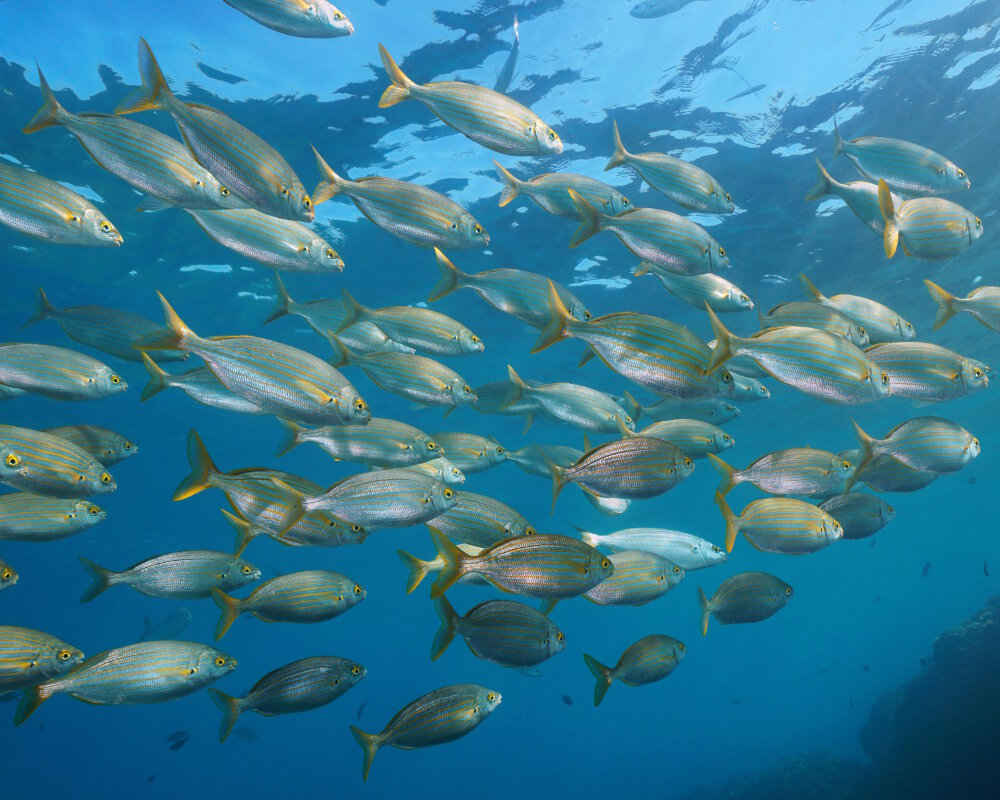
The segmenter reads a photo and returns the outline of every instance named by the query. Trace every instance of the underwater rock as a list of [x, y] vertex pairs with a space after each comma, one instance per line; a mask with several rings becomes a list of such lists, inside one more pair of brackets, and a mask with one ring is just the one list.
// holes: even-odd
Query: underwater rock
[[829, 753], [810, 753], [795, 757], [779, 760], [770, 769], [731, 779], [719, 790], [697, 792], [688, 796], [686, 800], [806, 800], [875, 800], [865, 789], [871, 768], [857, 762], [842, 760]]

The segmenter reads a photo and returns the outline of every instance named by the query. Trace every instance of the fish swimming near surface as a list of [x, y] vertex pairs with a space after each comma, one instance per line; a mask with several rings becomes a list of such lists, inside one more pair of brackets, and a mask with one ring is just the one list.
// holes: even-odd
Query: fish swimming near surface
[[259, 405], [236, 394], [222, 384], [212, 371], [207, 367], [200, 367], [178, 374], [169, 374], [153, 360], [149, 354], [142, 351], [141, 355], [150, 380], [141, 393], [140, 401], [144, 402], [165, 389], [174, 387], [180, 389], [191, 398], [204, 405], [238, 413], [257, 414], [266, 414], [270, 413]]
[[891, 456], [903, 464], [915, 470], [942, 474], [960, 471], [965, 465], [977, 457], [981, 451], [979, 439], [957, 423], [940, 417], [918, 417], [899, 424], [881, 439], [871, 438], [855, 421], [854, 426], [859, 442], [863, 464], [867, 464], [878, 456]]
[[642, 0], [630, 9], [630, 15], [637, 18], [644, 19], [658, 18], [681, 10], [697, 0]]
[[699, 309], [703, 309], [707, 305], [718, 313], [728, 313], [753, 310], [755, 305], [748, 295], [728, 279], [713, 273], [706, 273], [698, 275], [686, 275], [674, 272], [647, 261], [641, 261], [634, 271], [636, 278], [650, 273], [659, 278], [666, 290], [683, 301]]
[[701, 633], [706, 636], [710, 615], [723, 624], [737, 624], [757, 622], [771, 617], [787, 604], [793, 594], [793, 588], [775, 576], [761, 572], [746, 572], [733, 576], [722, 583], [710, 600], [699, 587], [698, 593], [701, 610]]
[[639, 686], [660, 680], [668, 676], [684, 657], [687, 648], [683, 643], [672, 637], [659, 634], [654, 634], [642, 638], [626, 649], [614, 667], [607, 667], [588, 654], [584, 654], [584, 660], [597, 681], [594, 694], [594, 705], [599, 706], [614, 680], [619, 680], [628, 686]]
[[644, 436], [657, 438], [670, 443], [677, 447], [681, 452], [693, 459], [703, 458], [710, 454], [719, 453], [734, 446], [736, 442], [731, 435], [715, 425], [698, 420], [686, 419], [658, 421], [634, 433], [619, 429], [622, 436]]
[[416, 749], [449, 742], [468, 734], [498, 707], [501, 701], [501, 693], [473, 684], [461, 684], [441, 688], [418, 698], [399, 711], [379, 734], [368, 734], [351, 725], [351, 733], [363, 750], [363, 779], [367, 781], [373, 759], [378, 749], [389, 745], [402, 749]]
[[959, 312], [966, 312], [990, 329], [1000, 332], [1000, 287], [982, 286], [974, 289], [964, 298], [954, 296], [933, 282], [925, 279], [924, 283], [938, 307], [932, 330], [938, 329]]
[[468, 433], [454, 432], [438, 432], [433, 435], [433, 440], [438, 443], [449, 461], [466, 474], [474, 474], [504, 463], [508, 457], [508, 452], [494, 437]]
[[306, 428], [290, 420], [279, 420], [285, 431], [285, 436], [278, 448], [277, 455], [283, 455], [302, 443], [313, 442], [334, 459], [381, 467], [406, 467], [437, 458], [446, 451], [438, 441], [414, 426], [394, 420], [373, 417], [365, 426], [325, 426], [317, 428]]
[[499, 207], [504, 207], [520, 195], [527, 197], [544, 210], [555, 215], [581, 221], [582, 217], [579, 210], [570, 197], [569, 190], [573, 190], [593, 206], [608, 216], [618, 216], [633, 210], [632, 202], [616, 189], [602, 182], [583, 175], [562, 172], [541, 174], [524, 181], [518, 179], [494, 159], [494, 165], [504, 186], [499, 202]]
[[46, 433], [57, 436], [72, 443], [97, 459], [105, 466], [111, 466], [135, 455], [138, 451], [138, 446], [128, 438], [109, 429], [91, 425], [71, 425], [47, 429]]
[[884, 181], [879, 181], [879, 202], [885, 225], [883, 240], [886, 257], [891, 259], [900, 244], [905, 255], [931, 260], [942, 260], [958, 256], [983, 235], [983, 222], [971, 212], [954, 202], [940, 198], [922, 197], [906, 200], [897, 208]]
[[124, 237], [97, 207], [77, 193], [33, 171], [2, 161], [0, 165], [0, 223], [19, 232], [50, 243], [86, 246], [121, 246]]
[[865, 329], [871, 345], [889, 342], [913, 340], [916, 335], [913, 325], [890, 308], [870, 299], [854, 295], [837, 294], [831, 297], [825, 297], [805, 275], [800, 274], [799, 278], [805, 292], [812, 301], [828, 306], [838, 311]]
[[988, 388], [990, 368], [982, 362], [961, 355], [941, 346], [927, 342], [911, 342], [886, 343], [871, 346], [865, 350], [865, 355], [873, 362], [888, 373], [893, 395], [923, 402], [937, 402], [953, 399]]
[[638, 527], [619, 530], [610, 534], [603, 535], [580, 530], [581, 540], [595, 547], [602, 547], [617, 551], [643, 551], [657, 555], [686, 571], [702, 569], [726, 562], [728, 557], [723, 549], [693, 534], [667, 529]]
[[392, 83], [379, 99], [379, 108], [386, 108], [406, 100], [414, 99], [426, 105], [438, 118], [470, 139], [494, 151], [511, 155], [557, 155], [563, 151], [563, 144], [557, 133], [529, 109], [509, 97], [493, 90], [473, 84], [456, 81], [446, 81], [421, 85], [414, 82], [405, 75], [383, 46], [379, 45], [382, 63]]
[[143, 629], [136, 641], [141, 642], [155, 640], [175, 639], [181, 635], [191, 621], [192, 617], [191, 611], [184, 606], [155, 624], [148, 616], [143, 616]]
[[715, 498], [726, 524], [726, 551], [731, 552], [737, 536], [741, 532], [755, 548], [761, 551], [794, 555], [811, 553], [828, 546], [843, 537], [843, 528], [839, 522], [820, 508], [809, 503], [791, 498], [773, 497], [756, 500], [750, 503], [739, 516], [734, 515], [722, 494], [716, 491]]
[[0, 454], [4, 464], [0, 471], [0, 482], [20, 490], [54, 497], [77, 498], [116, 491], [117, 486], [115, 480], [99, 461], [72, 443], [60, 437], [34, 430], [0, 424]]
[[0, 540], [41, 542], [66, 538], [104, 521], [108, 517], [105, 510], [87, 500], [49, 497], [22, 491], [0, 495]]
[[607, 394], [582, 385], [563, 382], [531, 385], [522, 380], [514, 369], [508, 365], [508, 377], [514, 389], [509, 403], [515, 403], [525, 397], [536, 400], [541, 412], [550, 420], [564, 423], [585, 431], [597, 433], [613, 433], [622, 428], [629, 432], [634, 431], [635, 423], [626, 410]]
[[[408, 594], [412, 593], [429, 574], [439, 572], [446, 565], [440, 554], [430, 561], [424, 561], [403, 550], [397, 550], [397, 554], [402, 562], [410, 571], [407, 581], [406, 590]], [[460, 578], [458, 583], [485, 586], [491, 586], [488, 582], [478, 574], [468, 574]], [[459, 542], [458, 547], [464, 552], [470, 555], [478, 555], [484, 548]]]
[[79, 352], [55, 346], [30, 343], [0, 343], [0, 383], [11, 388], [57, 400], [77, 401], [103, 398], [126, 391], [129, 385], [109, 367], [98, 360]]
[[365, 667], [348, 659], [331, 656], [321, 656], [302, 659], [273, 670], [258, 681], [244, 697], [234, 697], [215, 689], [209, 689], [210, 698], [223, 713], [219, 734], [220, 741], [225, 741], [243, 712], [253, 711], [264, 716], [271, 716], [310, 711], [333, 702], [366, 677], [367, 671]]
[[710, 462], [722, 479], [718, 488], [719, 493], [725, 496], [739, 483], [751, 483], [766, 492], [778, 495], [821, 495], [848, 491], [852, 487], [859, 463], [827, 451], [805, 447], [775, 451], [759, 458], [743, 470], [734, 469], [713, 454], [708, 455]]
[[432, 526], [456, 542], [484, 548], [514, 536], [526, 536], [535, 535], [537, 531], [526, 518], [505, 503], [484, 495], [463, 491], [456, 495], [454, 504], [446, 511], [428, 522], [428, 527]]
[[[832, 194], [842, 199], [852, 213], [877, 235], [882, 236], [886, 224], [879, 207], [877, 183], [866, 181], [853, 181], [842, 183], [833, 178], [817, 159], [816, 163], [819, 171], [819, 180], [804, 198], [808, 201], [820, 199]], [[893, 194], [893, 201], [896, 206], [903, 201], [902, 197]]]
[[614, 152], [605, 167], [606, 171], [618, 166], [628, 166], [638, 174], [648, 185], [688, 210], [719, 214], [728, 214], [735, 211], [735, 206], [729, 193], [708, 173], [696, 165], [663, 153], [654, 152], [638, 154], [629, 153], [623, 145], [616, 121], [613, 121]]
[[78, 649], [47, 633], [27, 628], [11, 626], [0, 626], [0, 695], [22, 689], [64, 674], [83, 662], [84, 654]]
[[282, 156], [264, 140], [220, 111], [205, 105], [181, 102], [171, 91], [145, 39], [139, 38], [139, 68], [143, 85], [124, 99], [115, 110], [115, 114], [128, 114], [155, 109], [165, 109], [174, 120], [194, 158], [225, 186], [260, 212], [281, 218], [310, 222], [314, 219], [313, 204], [301, 181]]
[[869, 344], [869, 337], [864, 328], [839, 311], [829, 306], [814, 302], [804, 301], [790, 301], [774, 307], [767, 314], [759, 313], [761, 329], [782, 326], [796, 326], [820, 329], [841, 337], [862, 348]]
[[517, 61], [519, 52], [519, 25], [517, 16], [515, 13], [513, 24], [513, 30], [514, 40], [511, 49], [497, 78], [493, 89], [497, 92], [503, 93], [507, 92], [515, 74]]
[[842, 525], [844, 539], [856, 540], [872, 536], [895, 518], [896, 514], [895, 508], [878, 497], [862, 492], [845, 493], [825, 500], [819, 507]]
[[680, 420], [698, 420], [721, 426], [739, 417], [741, 413], [739, 407], [727, 399], [711, 397], [688, 400], [681, 400], [671, 397], [665, 397], [650, 405], [638, 407], [631, 412], [636, 420], [644, 416], [653, 421]]
[[287, 35], [305, 38], [334, 38], [348, 36], [354, 33], [354, 27], [348, 18], [335, 6], [326, 0], [244, 0], [224, 0], [227, 4], [263, 26]]
[[587, 599], [599, 605], [617, 605], [640, 606], [659, 598], [682, 581], [686, 572], [681, 567], [660, 556], [646, 551], [616, 551], [608, 556], [614, 568], [613, 574], [584, 594]]

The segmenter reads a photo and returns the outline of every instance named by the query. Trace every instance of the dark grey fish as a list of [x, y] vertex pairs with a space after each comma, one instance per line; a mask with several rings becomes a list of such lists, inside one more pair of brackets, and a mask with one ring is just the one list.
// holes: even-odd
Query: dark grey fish
[[922, 575], [925, 579], [927, 577], [932, 567], [932, 561], [927, 561], [924, 566], [922, 570]]

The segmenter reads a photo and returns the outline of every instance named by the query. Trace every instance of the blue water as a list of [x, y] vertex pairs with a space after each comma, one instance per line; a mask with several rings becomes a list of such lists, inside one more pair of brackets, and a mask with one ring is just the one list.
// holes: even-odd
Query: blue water
[[[730, 278], [769, 307], [801, 296], [795, 275], [804, 270], [826, 294], [859, 293], [893, 306], [926, 339], [997, 366], [997, 335], [963, 315], [931, 334], [934, 307], [921, 282], [929, 276], [961, 296], [979, 282], [996, 284], [994, 231], [998, 194], [994, 136], [1000, 116], [1000, 3], [933, 0], [698, 2], [662, 19], [635, 20], [624, 2], [354, 2], [343, 7], [357, 29], [350, 39], [308, 41], [269, 31], [216, 0], [133, 3], [10, 0], [0, 5], [0, 155], [87, 190], [126, 237], [120, 251], [49, 246], [0, 227], [4, 337], [75, 347], [51, 321], [21, 332], [39, 285], [56, 305], [102, 304], [158, 317], [155, 289], [164, 291], [189, 326], [201, 334], [262, 334], [325, 356], [326, 345], [294, 317], [261, 327], [274, 299], [270, 271], [215, 244], [180, 210], [141, 215], [131, 188], [97, 166], [67, 132], [55, 128], [25, 137], [19, 130], [39, 105], [35, 61], [69, 111], [110, 111], [137, 79], [136, 44], [145, 35], [178, 94], [219, 108], [276, 146], [311, 188], [317, 180], [309, 143], [352, 177], [378, 173], [430, 185], [466, 206], [493, 236], [489, 252], [452, 252], [454, 263], [468, 273], [508, 265], [544, 273], [572, 287], [595, 314], [627, 309], [661, 315], [710, 337], [706, 316], [667, 294], [653, 277], [633, 278], [634, 258], [608, 233], [568, 250], [574, 222], [552, 217], [524, 198], [498, 209], [494, 156], [522, 178], [553, 169], [590, 174], [621, 188], [638, 205], [678, 210], [623, 169], [603, 173], [615, 117], [631, 150], [662, 150], [696, 161], [726, 185], [740, 212], [728, 218], [696, 216], [731, 254]], [[814, 749], [863, 760], [857, 734], [875, 697], [916, 673], [936, 633], [965, 619], [996, 591], [982, 561], [1000, 566], [993, 485], [998, 463], [994, 389], [928, 410], [898, 399], [851, 409], [822, 404], [770, 380], [772, 400], [751, 405], [727, 428], [738, 442], [726, 459], [742, 467], [771, 449], [807, 445], [837, 451], [853, 447], [850, 416], [875, 434], [919, 413], [941, 413], [977, 434], [984, 452], [972, 465], [916, 494], [892, 496], [898, 517], [875, 541], [844, 542], [802, 559], [758, 552], [740, 540], [726, 565], [691, 574], [663, 599], [642, 608], [599, 607], [582, 601], [562, 602], [553, 615], [569, 644], [533, 678], [478, 660], [458, 641], [434, 664], [429, 645], [439, 623], [423, 589], [407, 597], [398, 547], [429, 559], [433, 551], [425, 527], [380, 531], [360, 548], [292, 549], [258, 539], [244, 553], [270, 577], [307, 568], [335, 568], [366, 586], [369, 598], [345, 617], [308, 627], [239, 619], [220, 645], [240, 663], [217, 687], [239, 695], [270, 669], [309, 655], [342, 655], [366, 665], [369, 677], [334, 704], [308, 714], [269, 718], [248, 714], [237, 727], [255, 732], [217, 742], [219, 714], [204, 691], [161, 706], [95, 707], [59, 695], [17, 729], [0, 726], [4, 797], [285, 797], [289, 795], [436, 798], [443, 796], [672, 796]], [[139, 404], [143, 367], [116, 363], [131, 391], [99, 402], [72, 404], [23, 397], [4, 404], [3, 422], [36, 428], [83, 422], [111, 426], [139, 442], [140, 455], [115, 467], [118, 492], [99, 499], [108, 521], [68, 540], [42, 545], [4, 543], [0, 555], [20, 571], [20, 584], [0, 595], [1, 621], [49, 631], [91, 654], [136, 640], [144, 615], [161, 620], [181, 605], [118, 588], [83, 606], [77, 600], [88, 583], [77, 555], [119, 570], [156, 553], [195, 548], [227, 549], [233, 539], [216, 490], [173, 504], [171, 492], [188, 471], [184, 439], [194, 427], [222, 469], [271, 465], [327, 484], [357, 471], [306, 445], [277, 460], [278, 424], [201, 407], [175, 389]], [[804, 202], [819, 157], [841, 180], [857, 179], [849, 162], [833, 158], [833, 110], [846, 137], [874, 134], [910, 139], [945, 154], [969, 173], [973, 188], [956, 199], [984, 219], [985, 234], [965, 256], [941, 263], [884, 258], [880, 242], [838, 201]], [[537, 160], [498, 156], [455, 133], [415, 102], [380, 110], [376, 102], [387, 81], [377, 59], [380, 41], [419, 82], [455, 77], [492, 86], [510, 48], [514, 12], [520, 17], [520, 61], [509, 93], [552, 124], [567, 145], [562, 156]], [[339, 197], [317, 208], [317, 225], [347, 262], [342, 275], [285, 277], [295, 300], [337, 296], [342, 287], [373, 307], [423, 302], [438, 277], [433, 254], [390, 237]], [[711, 498], [718, 477], [701, 461], [692, 477], [663, 497], [635, 503], [622, 518], [601, 517], [576, 490], [566, 490], [550, 518], [550, 485], [508, 464], [468, 478], [467, 488], [504, 500], [544, 531], [570, 533], [570, 522], [602, 532], [645, 523], [687, 530], [722, 543], [723, 522]], [[509, 362], [525, 377], [575, 381], [616, 393], [629, 386], [595, 360], [578, 371], [578, 342], [528, 355], [536, 333], [463, 291], [433, 305], [468, 324], [486, 343], [486, 353], [449, 361], [473, 385], [503, 378]], [[376, 731], [404, 704], [435, 687], [473, 681], [503, 692], [503, 705], [470, 736], [440, 748], [379, 752], [367, 785], [348, 724]], [[534, 442], [582, 446], [578, 432], [539, 422], [524, 436], [518, 419], [414, 409], [346, 368], [378, 416], [408, 420], [427, 431], [462, 430], [493, 434], [510, 450]], [[774, 573], [796, 587], [789, 606], [762, 624], [698, 629], [697, 586], [711, 593], [729, 575], [757, 568]], [[615, 684], [599, 709], [582, 652], [613, 662], [626, 646], [648, 633], [667, 633], [688, 643], [688, 656], [668, 679], [639, 689]], [[187, 601], [194, 618], [183, 638], [210, 643], [218, 611], [211, 601]], [[448, 594], [460, 612], [497, 593], [461, 586]], [[176, 136], [172, 121], [161, 111], [140, 120]], [[726, 318], [739, 333], [756, 329], [752, 313]], [[189, 744], [170, 752], [168, 734], [188, 729]], [[733, 501], [740, 507], [757, 494], [745, 487]]]

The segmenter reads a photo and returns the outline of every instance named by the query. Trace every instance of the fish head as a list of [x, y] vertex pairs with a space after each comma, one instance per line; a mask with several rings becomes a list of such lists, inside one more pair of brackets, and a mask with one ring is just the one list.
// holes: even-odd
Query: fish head
[[720, 213], [733, 213], [735, 210], [735, 205], [731, 196], [718, 182], [713, 180], [710, 198], [711, 210]]
[[348, 36], [354, 33], [354, 26], [347, 17], [339, 9], [328, 2], [310, 2], [302, 13], [309, 16], [314, 16], [328, 29], [333, 32], [335, 36]]
[[7, 444], [0, 442], [0, 477], [13, 477], [24, 472], [27, 466], [22, 456]]
[[357, 523], [342, 521], [332, 515], [328, 515], [328, 527], [334, 530], [337, 542], [342, 545], [347, 544], [359, 544], [364, 542], [367, 536], [367, 531], [363, 526]]
[[843, 455], [838, 455], [832, 456], [828, 469], [830, 477], [838, 482], [838, 484], [848, 487], [852, 485], [859, 463], [857, 459], [849, 458]]
[[550, 657], [560, 652], [565, 648], [566, 642], [566, 637], [555, 625], [549, 622], [547, 632], [542, 642], [543, 646], [547, 649], [547, 652]]
[[445, 454], [444, 449], [428, 435], [421, 433], [414, 436], [405, 446], [410, 450], [429, 459], [440, 457]]
[[710, 566], [727, 562], [728, 556], [724, 549], [708, 542], [702, 542], [695, 546], [696, 551], [706, 566]]
[[453, 218], [450, 222], [448, 232], [457, 245], [461, 247], [480, 248], [488, 247], [490, 240], [490, 236], [482, 224], [466, 211], [462, 211], [457, 218]]
[[685, 570], [677, 564], [673, 564], [668, 562], [662, 578], [670, 587], [674, 587], [682, 581], [686, 574]]
[[634, 432], [636, 428], [634, 419], [622, 408], [617, 408], [609, 418], [610, 424], [620, 430], [623, 428], [629, 431]]
[[508, 459], [509, 455], [507, 450], [495, 439], [490, 437], [488, 446], [486, 450], [486, 460], [492, 465], [497, 465], [502, 463]]
[[870, 363], [868, 373], [864, 380], [869, 382], [872, 396], [876, 399], [887, 397], [891, 394], [891, 381], [888, 373], [877, 364]]
[[502, 698], [501, 694], [497, 691], [489, 689], [483, 688], [478, 699], [478, 704], [479, 712], [482, 716], [486, 716], [494, 710], [500, 705]]
[[722, 368], [717, 370], [707, 377], [714, 386], [717, 394], [733, 397], [739, 394], [739, 387], [732, 373], [727, 369]]
[[213, 176], [207, 174], [207, 179], [195, 181], [195, 190], [204, 198], [207, 207], [228, 210], [250, 208], [250, 204], [222, 184]]
[[230, 563], [226, 575], [227, 580], [234, 588], [243, 586], [258, 581], [261, 577], [261, 570], [253, 564], [243, 559], [237, 558]]
[[110, 451], [107, 455], [115, 460], [120, 461], [133, 456], [138, 453], [139, 449], [135, 443], [121, 435], [116, 435], [112, 441]]
[[456, 464], [446, 457], [439, 457], [428, 463], [433, 463], [437, 470], [435, 477], [443, 483], [447, 485], [460, 485], [465, 483], [465, 474]]
[[213, 648], [206, 647], [204, 651], [199, 655], [198, 664], [198, 673], [209, 676], [213, 679], [218, 679], [233, 671], [237, 665], [236, 659], [224, 653]]
[[100, 244], [107, 246], [121, 246], [123, 239], [122, 235], [112, 223], [103, 217], [100, 211], [95, 208], [88, 208], [83, 213], [82, 218], [77, 216], [76, 220], [87, 233]]
[[536, 117], [532, 123], [527, 126], [525, 133], [529, 139], [534, 138], [539, 153], [546, 154], [559, 154], [563, 152], [563, 144], [559, 136], [554, 130], [541, 120]]
[[54, 677], [64, 673], [83, 662], [85, 658], [84, 653], [76, 648], [57, 640], [47, 647], [40, 659], [41, 672], [47, 677]]
[[449, 385], [450, 391], [455, 405], [475, 405], [478, 401], [478, 397], [471, 387], [460, 378], [455, 378]]
[[128, 386], [127, 382], [120, 376], [107, 367], [100, 367], [95, 374], [87, 381], [93, 384], [105, 395], [115, 394], [123, 392], [127, 390]]
[[6, 564], [0, 562], [0, 590], [8, 588], [17, 583], [19, 576], [17, 572], [13, 568]]
[[476, 335], [466, 328], [462, 328], [456, 337], [463, 353], [468, 354], [478, 353], [484, 351], [484, 345], [481, 339]]
[[438, 515], [443, 514], [455, 505], [457, 501], [457, 492], [447, 484], [437, 481], [428, 492], [425, 498], [425, 502], [429, 502]]
[[333, 670], [330, 677], [331, 682], [334, 686], [351, 687], [357, 684], [367, 676], [367, 669], [362, 665], [353, 662], [349, 662], [340, 668]]
[[577, 320], [583, 322], [589, 322], [592, 318], [592, 314], [576, 297], [570, 299], [569, 303], [564, 302], [572, 317]]
[[778, 585], [772, 598], [775, 606], [780, 607], [784, 606], [790, 600], [794, 593], [793, 587], [779, 580], [777, 580]]
[[89, 525], [94, 525], [106, 519], [107, 513], [104, 509], [90, 502], [81, 500], [75, 503], [73, 510], [70, 514], [74, 518], [82, 521]]
[[966, 222], [970, 244], [982, 236], [983, 232], [983, 224], [980, 218], [970, 213], [967, 213], [966, 218]]
[[967, 174], [953, 163], [948, 161], [942, 171], [943, 171], [947, 187], [950, 191], [961, 190], [966, 190], [970, 188], [971, 182]]
[[315, 217], [314, 204], [302, 184], [292, 180], [292, 185], [287, 186], [282, 185], [277, 188], [280, 202], [284, 205], [292, 219], [309, 223], [313, 222]]
[[713, 435], [713, 441], [716, 453], [729, 449], [735, 445], [735, 440], [733, 436], [721, 429], [717, 429]]
[[714, 272], [723, 269], [728, 269], [730, 266], [730, 261], [726, 250], [713, 239], [707, 249], [706, 257], [710, 271]]
[[863, 326], [851, 323], [850, 327], [849, 325], [847, 339], [860, 348], [864, 348], [870, 344], [870, 340], [869, 335]]
[[914, 327], [909, 321], [897, 316], [893, 321], [893, 327], [898, 333], [901, 341], [909, 341], [915, 339], [916, 335]]
[[737, 287], [733, 286], [727, 290], [726, 300], [729, 306], [735, 310], [745, 310], [750, 311], [754, 310], [755, 305], [749, 296]]
[[602, 211], [608, 216], [619, 216], [633, 210], [634, 206], [630, 200], [616, 190], [612, 190], [607, 199], [602, 204]]
[[881, 500], [879, 510], [879, 515], [884, 525], [887, 524], [895, 518], [896, 514], [895, 507]]
[[357, 584], [352, 584], [346, 594], [346, 598], [351, 606], [361, 602], [367, 598], [367, 592], [365, 588]]
[[966, 392], [972, 392], [987, 388], [989, 384], [989, 378], [990, 368], [984, 364], [975, 360], [967, 358], [962, 358], [962, 380]]
[[843, 528], [840, 522], [839, 522], [828, 514], [824, 514], [822, 525], [827, 543], [832, 543], [843, 538]]
[[970, 461], [978, 456], [981, 452], [981, 446], [978, 438], [970, 435], [968, 444], [967, 444], [966, 449], [967, 461]]
[[101, 470], [97, 475], [92, 477], [88, 482], [86, 476], [78, 475], [76, 482], [80, 483], [89, 482], [92, 492], [97, 493], [110, 493], [116, 491], [117, 487], [117, 483], [111, 474], [105, 470]]
[[677, 664], [683, 659], [686, 654], [686, 645], [678, 640], [674, 640], [673, 647], [673, 656]]
[[674, 467], [677, 471], [678, 479], [682, 480], [690, 475], [694, 471], [695, 465], [693, 459], [686, 455], [681, 454], [677, 456], [674, 462]]
[[340, 397], [337, 403], [338, 410], [344, 423], [348, 425], [366, 425], [372, 417], [371, 411], [367, 404], [350, 384], [343, 386], [340, 392]]
[[317, 270], [325, 272], [334, 271], [341, 272], [344, 268], [344, 262], [337, 252], [324, 240], [319, 237], [313, 237], [309, 243], [300, 245], [299, 251]]
[[590, 553], [587, 560], [587, 564], [585, 568], [586, 572], [592, 576], [595, 582], [594, 585], [597, 585], [611, 577], [614, 573], [614, 565], [610, 558], [594, 548], [594, 552]]

